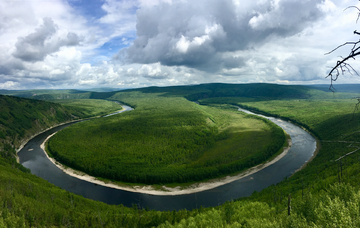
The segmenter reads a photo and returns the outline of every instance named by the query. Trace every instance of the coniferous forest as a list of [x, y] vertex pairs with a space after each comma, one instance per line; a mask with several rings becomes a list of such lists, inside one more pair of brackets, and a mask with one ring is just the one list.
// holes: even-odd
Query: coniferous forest
[[283, 130], [269, 120], [238, 112], [236, 108], [230, 106], [204, 107], [188, 101], [183, 98], [165, 98], [154, 96], [138, 94], [134, 99], [123, 99], [128, 103], [138, 108], [133, 111], [105, 118], [79, 123], [63, 130], [50, 139], [47, 148], [51, 155], [61, 163], [94, 176], [118, 181], [149, 184], [194, 182], [217, 177], [246, 169], [265, 161], [282, 149], [285, 142], [285, 136]]
[[[307, 87], [297, 86], [283, 86], [266, 84], [233, 85], [210, 84], [206, 85], [158, 88], [154, 87], [111, 93], [88, 93], [94, 103], [83, 107], [72, 108], [69, 101], [62, 104], [12, 96], [0, 96], [0, 227], [360, 227], [360, 156], [359, 152], [360, 136], [360, 115], [356, 108], [356, 100], [350, 99], [358, 94], [344, 92], [335, 94]], [[242, 153], [222, 144], [222, 140], [228, 140], [227, 145], [231, 145], [233, 136], [238, 140], [250, 138], [256, 142], [255, 135], [242, 135], [243, 130], [262, 129], [265, 135], [273, 136], [271, 132], [275, 131], [267, 121], [238, 113], [230, 105], [237, 105], [257, 112], [279, 117], [304, 127], [318, 139], [318, 151], [314, 159], [301, 170], [281, 182], [253, 194], [249, 197], [237, 199], [215, 207], [205, 208], [200, 206], [195, 210], [163, 211], [155, 211], [148, 208], [140, 208], [136, 205], [130, 208], [119, 205], [109, 205], [91, 200], [65, 191], [32, 174], [16, 161], [16, 151], [20, 145], [33, 135], [55, 125], [77, 119], [88, 117], [92, 109], [100, 111], [99, 106], [103, 99], [110, 101], [117, 101], [134, 107], [133, 111], [116, 116], [82, 122], [84, 128], [94, 128], [94, 133], [88, 130], [89, 137], [97, 132], [108, 138], [107, 129], [129, 131], [129, 138], [124, 137], [124, 141], [139, 140], [138, 136], [142, 135], [144, 141], [138, 144], [148, 143], [162, 137], [168, 137], [171, 132], [190, 136], [186, 143], [168, 140], [169, 145], [160, 145], [165, 152], [176, 147], [183, 148], [172, 157], [164, 157], [164, 161], [159, 161], [158, 155], [153, 165], [163, 171], [172, 159], [189, 166], [215, 167], [227, 163], [218, 159], [217, 152], [220, 147], [228, 151], [228, 160], [233, 159], [234, 153]], [[151, 163], [145, 152], [137, 157], [125, 157], [135, 163]], [[115, 108], [103, 104], [109, 114]], [[194, 163], [186, 162], [188, 158], [197, 158]], [[118, 147], [127, 147], [126, 142], [121, 142]], [[102, 115], [97, 111], [93, 111], [93, 116]], [[268, 139], [267, 147], [271, 146], [272, 140]], [[141, 132], [149, 128], [154, 132]], [[197, 105], [191, 101], [197, 101], [202, 105]], [[149, 150], [156, 155], [156, 150]], [[139, 135], [134, 135], [131, 130]]]

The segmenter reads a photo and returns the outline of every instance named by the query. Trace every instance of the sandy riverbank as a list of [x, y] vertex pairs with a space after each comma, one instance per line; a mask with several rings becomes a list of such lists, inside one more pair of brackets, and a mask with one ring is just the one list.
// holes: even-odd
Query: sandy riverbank
[[207, 181], [194, 184], [184, 189], [182, 189], [179, 187], [172, 188], [164, 186], [159, 190], [155, 189], [151, 186], [120, 186], [110, 182], [105, 182], [97, 179], [82, 172], [74, 170], [61, 164], [54, 159], [49, 157], [45, 150], [45, 144], [47, 140], [55, 134], [55, 133], [46, 138], [44, 142], [40, 145], [46, 155], [52, 163], [69, 175], [85, 181], [104, 186], [108, 187], [127, 191], [147, 194], [154, 195], [177, 195], [190, 194], [207, 190], [215, 188], [232, 182], [241, 179], [259, 171], [275, 163], [285, 156], [288, 152], [291, 147], [292, 143], [291, 139], [288, 139], [288, 147], [284, 147], [283, 152], [273, 159], [264, 163], [260, 164], [245, 171], [239, 174], [232, 176], [228, 176], [223, 178], [219, 178]]
[[25, 145], [31, 140], [35, 137], [44, 132], [56, 127], [66, 124], [78, 121], [80, 121], [80, 119], [75, 119], [73, 120], [57, 124], [40, 131], [36, 133], [28, 138], [22, 140], [20, 145], [16, 150], [16, 159], [17, 163], [21, 163], [20, 162], [18, 155], [17, 155], [20, 150], [22, 150]]
[[[19, 157], [17, 155], [18, 152], [23, 149], [24, 146], [32, 139], [42, 133], [56, 127], [70, 123], [75, 122], [81, 121], [85, 119], [72, 119], [74, 120], [67, 121], [62, 123], [56, 124], [43, 130], [41, 130], [28, 138], [26, 138], [22, 140], [20, 145], [16, 150], [16, 159], [17, 163], [20, 163]], [[117, 113], [124, 111], [124, 107], [121, 106], [121, 109], [116, 112]], [[94, 117], [87, 118], [89, 119], [98, 118], [102, 116], [96, 116]], [[120, 105], [120, 103], [118, 102], [114, 102], [116, 103]], [[76, 118], [78, 118], [77, 116]]]

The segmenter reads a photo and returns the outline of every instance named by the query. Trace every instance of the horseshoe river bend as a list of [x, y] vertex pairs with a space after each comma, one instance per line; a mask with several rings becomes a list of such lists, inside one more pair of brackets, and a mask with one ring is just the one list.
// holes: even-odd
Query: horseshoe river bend
[[[316, 149], [316, 141], [314, 137], [300, 127], [286, 121], [276, 118], [259, 115], [270, 120], [285, 130], [290, 135], [292, 142], [291, 148], [277, 161], [270, 164], [266, 167], [225, 184], [198, 192], [175, 195], [157, 195], [124, 190], [104, 186], [89, 182], [72, 176], [66, 173], [55, 165], [46, 155], [41, 145], [49, 136], [66, 127], [77, 123], [74, 122], [55, 127], [44, 132], [36, 136], [26, 143], [24, 147], [18, 152], [19, 161], [24, 167], [29, 168], [34, 175], [38, 176], [63, 189], [85, 197], [91, 199], [104, 202], [108, 204], [122, 204], [129, 207], [135, 204], [143, 208], [147, 207], [156, 210], [176, 210], [185, 209], [190, 210], [202, 206], [204, 207], [217, 206], [230, 200], [251, 195], [255, 191], [259, 191], [273, 184], [277, 184], [285, 178], [289, 177], [304, 165], [313, 156]], [[126, 109], [120, 112], [132, 110], [129, 106], [122, 106]], [[255, 114], [240, 108], [238, 109], [249, 114]]]

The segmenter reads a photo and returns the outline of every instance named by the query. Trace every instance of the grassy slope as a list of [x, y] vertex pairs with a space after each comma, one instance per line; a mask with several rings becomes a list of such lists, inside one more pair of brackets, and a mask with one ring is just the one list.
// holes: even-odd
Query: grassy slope
[[203, 107], [179, 97], [162, 97], [157, 94], [146, 94], [135, 92], [117, 93], [115, 98], [137, 107], [134, 111], [111, 117], [77, 124], [60, 132], [49, 140], [48, 148], [52, 155], [62, 163], [95, 176], [121, 181], [150, 184], [199, 181], [243, 170], [268, 159], [282, 148], [285, 138], [281, 129], [269, 121], [260, 119], [237, 112], [235, 108], [222, 109], [211, 107]]

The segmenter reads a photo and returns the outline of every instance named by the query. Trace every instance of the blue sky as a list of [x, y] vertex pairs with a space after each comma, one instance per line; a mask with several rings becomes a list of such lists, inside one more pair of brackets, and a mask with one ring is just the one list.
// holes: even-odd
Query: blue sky
[[[357, 11], [353, 9], [344, 10], [347, 6], [354, 5], [360, 6], [358, 1], [352, 0], [201, 0], [194, 1], [183, 0], [31, 0], [27, 1], [0, 1], [0, 89], [16, 89], [55, 88], [53, 89], [103, 87], [130, 88], [148, 86], [167, 86], [217, 82], [230, 83], [245, 83], [260, 82], [286, 84], [326, 84], [331, 82], [325, 76], [340, 57], [348, 54], [349, 48], [345, 47], [329, 55], [323, 55], [344, 42], [359, 39], [353, 33], [359, 26], [356, 22]], [[360, 83], [359, 77], [349, 74], [340, 76], [339, 83]], [[356, 69], [360, 70], [356, 59], [351, 65]]]
[[104, 1], [96, 0], [71, 0], [67, 2], [69, 3], [69, 5], [82, 15], [87, 18], [91, 21], [95, 21], [95, 20], [100, 18], [106, 15], [106, 13], [101, 7], [104, 3]]

